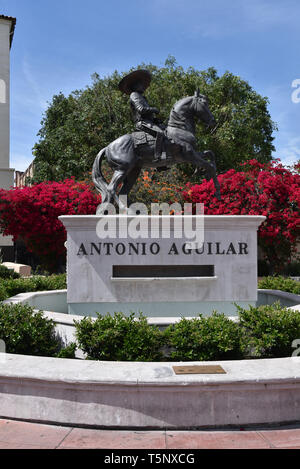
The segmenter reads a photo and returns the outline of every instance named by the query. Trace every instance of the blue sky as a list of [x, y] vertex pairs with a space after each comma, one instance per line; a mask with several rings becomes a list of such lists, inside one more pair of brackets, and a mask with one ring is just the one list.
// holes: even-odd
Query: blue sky
[[300, 159], [300, 103], [292, 102], [292, 82], [300, 78], [300, 26], [300, 0], [213, 0], [209, 2], [200, 0], [0, 0], [0, 14], [17, 17], [17, 23], [11, 53], [11, 166], [18, 170], [24, 170], [33, 159], [31, 149], [38, 139], [37, 134], [43, 114], [53, 96], [61, 91], [66, 95], [91, 83], [91, 75], [95, 72], [104, 77], [117, 69], [122, 72], [143, 62], [162, 66], [169, 54], [175, 56], [177, 63], [185, 68], [192, 66], [201, 70], [213, 65], [221, 74], [228, 70], [246, 80], [258, 92], [270, 100], [269, 109], [272, 119], [277, 123], [279, 130], [274, 134], [276, 151], [274, 155], [288, 165]]

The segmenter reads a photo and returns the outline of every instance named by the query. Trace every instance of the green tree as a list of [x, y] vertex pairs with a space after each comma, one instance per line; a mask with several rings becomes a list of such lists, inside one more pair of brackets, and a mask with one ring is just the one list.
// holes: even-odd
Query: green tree
[[[202, 125], [197, 126], [197, 141], [199, 150], [211, 149], [216, 153], [218, 173], [223, 172], [231, 168], [236, 168], [239, 162], [254, 158], [261, 162], [269, 162], [273, 149], [273, 132], [276, 128], [267, 109], [268, 99], [259, 95], [247, 82], [229, 72], [219, 76], [213, 67], [202, 72], [191, 67], [185, 70], [177, 64], [173, 57], [169, 55], [164, 67], [158, 67], [151, 64], [141, 64], [139, 68], [147, 68], [153, 75], [152, 84], [146, 92], [149, 102], [160, 110], [160, 118], [166, 122], [173, 104], [182, 97], [194, 94], [196, 88], [200, 87], [200, 92], [208, 96], [211, 110], [217, 121], [217, 127], [209, 131]], [[116, 71], [110, 76], [101, 79], [96, 73], [92, 77], [92, 84], [84, 89], [72, 92], [67, 98], [62, 93], [55, 95], [44, 115], [38, 135], [40, 140], [35, 145], [33, 151], [35, 158], [35, 181], [60, 180], [73, 176], [78, 179], [87, 175], [99, 150], [118, 137], [135, 129], [131, 119], [128, 96], [122, 95], [118, 89], [118, 83], [125, 74]], [[192, 183], [194, 169], [187, 165], [180, 165], [178, 173], [189, 177]]]

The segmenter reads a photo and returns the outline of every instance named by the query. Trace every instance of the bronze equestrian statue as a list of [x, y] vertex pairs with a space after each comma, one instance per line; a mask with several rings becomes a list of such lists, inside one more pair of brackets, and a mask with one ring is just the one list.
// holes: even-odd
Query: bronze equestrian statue
[[[92, 175], [95, 186], [102, 196], [102, 202], [98, 208], [97, 213], [104, 213], [106, 203], [115, 203], [120, 207], [119, 195], [127, 196], [135, 183], [142, 168], [168, 169], [172, 165], [180, 163], [190, 163], [204, 169], [206, 180], [213, 179], [216, 191], [215, 196], [220, 199], [220, 187], [217, 179], [214, 153], [209, 150], [199, 153], [196, 148], [195, 127], [195, 117], [210, 127], [214, 127], [217, 123], [209, 109], [207, 98], [197, 90], [193, 96], [186, 97], [176, 102], [171, 111], [166, 128], [156, 117], [159, 112], [155, 107], [151, 107], [143, 94], [151, 80], [151, 73], [146, 70], [136, 70], [123, 78], [119, 84], [119, 89], [130, 96], [130, 103], [136, 128], [135, 132], [121, 136], [104, 148], [100, 150], [94, 162]], [[101, 169], [102, 162], [105, 156], [109, 165], [114, 171], [111, 181], [108, 184], [103, 175]], [[117, 189], [122, 184], [118, 194]]]

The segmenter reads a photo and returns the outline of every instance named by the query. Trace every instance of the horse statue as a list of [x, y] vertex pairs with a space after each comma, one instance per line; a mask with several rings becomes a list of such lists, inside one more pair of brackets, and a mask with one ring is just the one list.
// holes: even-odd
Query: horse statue
[[[209, 108], [208, 99], [197, 90], [193, 96], [183, 98], [176, 102], [171, 111], [166, 128], [162, 131], [160, 136], [158, 131], [151, 132], [142, 130], [121, 136], [100, 151], [95, 159], [92, 172], [93, 181], [97, 190], [101, 194], [102, 202], [98, 207], [97, 214], [104, 213], [106, 204], [116, 203], [121, 208], [119, 196], [128, 196], [140, 173], [143, 168], [157, 168], [157, 171], [167, 169], [175, 164], [188, 163], [194, 164], [197, 170], [203, 168], [206, 180], [213, 179], [215, 187], [215, 196], [220, 199], [220, 188], [216, 173], [216, 166], [214, 153], [209, 150], [199, 153], [196, 148], [195, 127], [195, 117], [206, 124], [208, 128], [217, 125]], [[105, 156], [109, 165], [114, 171], [113, 175], [109, 184], [104, 178], [101, 167]]]

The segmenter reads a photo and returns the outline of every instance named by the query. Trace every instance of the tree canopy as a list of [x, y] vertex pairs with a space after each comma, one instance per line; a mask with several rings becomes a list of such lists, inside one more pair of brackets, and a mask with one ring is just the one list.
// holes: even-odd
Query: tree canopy
[[[162, 68], [151, 64], [141, 64], [138, 68], [148, 69], [152, 74], [153, 78], [150, 86], [145, 93], [150, 104], [160, 110], [160, 118], [166, 123], [173, 104], [184, 96], [193, 95], [197, 88], [209, 98], [210, 108], [217, 122], [216, 128], [209, 132], [202, 124], [197, 126], [197, 142], [199, 151], [210, 149], [216, 153], [218, 174], [237, 167], [240, 162], [253, 158], [262, 163], [270, 161], [274, 147], [272, 134], [276, 127], [268, 111], [268, 99], [259, 95], [247, 82], [229, 72], [219, 76], [215, 68], [199, 71], [191, 67], [185, 70], [177, 64], [175, 59], [169, 56]], [[92, 84], [81, 90], [76, 90], [66, 97], [61, 93], [54, 96], [43, 117], [38, 135], [39, 139], [33, 149], [35, 160], [35, 170], [34, 181], [39, 182], [47, 180], [59, 181], [73, 176], [77, 179], [83, 179], [90, 171], [98, 151], [120, 136], [135, 130], [131, 117], [128, 95], [122, 95], [118, 88], [118, 83], [129, 71], [122, 73], [116, 71], [105, 79], [96, 74], [92, 75]], [[192, 177], [192, 171], [189, 165], [181, 165], [178, 172]]]

